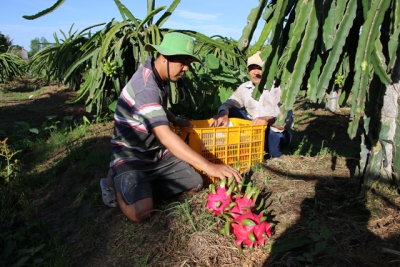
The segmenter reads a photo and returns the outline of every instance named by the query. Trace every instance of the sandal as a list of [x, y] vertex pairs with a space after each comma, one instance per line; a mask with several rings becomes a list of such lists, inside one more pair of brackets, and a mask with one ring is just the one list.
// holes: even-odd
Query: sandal
[[102, 193], [102, 199], [105, 205], [106, 205], [109, 207], [117, 207], [118, 205], [116, 198], [115, 193], [113, 188], [109, 188], [106, 186], [107, 180], [107, 178], [103, 178], [101, 179], [100, 180], [100, 185]]

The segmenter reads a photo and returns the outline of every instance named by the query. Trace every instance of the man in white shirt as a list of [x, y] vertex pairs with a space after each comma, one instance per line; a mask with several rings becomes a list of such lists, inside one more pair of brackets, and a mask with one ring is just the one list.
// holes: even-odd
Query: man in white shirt
[[[256, 85], [260, 83], [261, 79], [262, 67], [264, 63], [260, 57], [260, 51], [247, 59], [247, 66], [249, 73], [250, 81], [241, 84], [228, 100], [219, 107], [217, 115], [213, 117], [210, 126], [215, 127], [222, 126], [228, 126], [229, 122], [229, 118], [239, 118], [251, 120], [253, 125], [261, 125], [266, 124], [268, 125], [265, 136], [265, 151], [268, 153], [267, 158], [274, 158], [282, 156], [281, 150], [289, 145], [291, 138], [291, 134], [290, 129], [293, 123], [292, 115], [292, 111], [289, 111], [284, 126], [275, 125], [276, 118], [281, 112], [280, 107], [281, 87], [273, 87], [268, 91], [265, 87], [258, 101], [253, 98], [252, 94]], [[247, 114], [240, 109], [245, 108]]]

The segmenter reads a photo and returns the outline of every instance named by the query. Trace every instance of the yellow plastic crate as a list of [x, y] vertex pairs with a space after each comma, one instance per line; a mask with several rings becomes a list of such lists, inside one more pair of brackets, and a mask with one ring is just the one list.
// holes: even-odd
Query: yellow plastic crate
[[[208, 127], [212, 120], [197, 120], [191, 121], [194, 128], [171, 126], [171, 129], [181, 137], [190, 147], [209, 161], [218, 164], [224, 163], [236, 168], [240, 164], [240, 170], [241, 174], [254, 164], [263, 160], [264, 151], [265, 135], [266, 125], [262, 125], [252, 126], [252, 122], [244, 119], [230, 118], [230, 127]], [[196, 169], [202, 176], [206, 185], [216, 182], [218, 178], [211, 177], [201, 170]]]

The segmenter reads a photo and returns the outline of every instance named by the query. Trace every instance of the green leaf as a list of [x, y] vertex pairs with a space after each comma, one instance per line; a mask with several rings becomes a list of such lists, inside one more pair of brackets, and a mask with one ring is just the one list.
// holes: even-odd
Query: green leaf
[[316, 93], [315, 99], [321, 99], [327, 88], [333, 72], [340, 58], [339, 54], [340, 55], [343, 49], [346, 39], [353, 24], [354, 19], [356, 15], [357, 5], [357, 0], [350, 0], [345, 13], [337, 31], [336, 36], [333, 42], [333, 46], [332, 50], [329, 54], [327, 61], [324, 65], [318, 84], [316, 86]]
[[319, 235], [315, 233], [311, 233], [310, 236], [314, 241], [318, 241], [319, 239]]
[[34, 15], [25, 15], [22, 17], [28, 20], [33, 20], [37, 18], [41, 17], [52, 12], [62, 5], [65, 1], [66, 0], [58, 0], [54, 5], [49, 8], [46, 9]]
[[215, 81], [219, 81], [233, 84], [237, 82], [237, 79], [232, 77], [226, 76], [221, 74], [217, 76], [214, 76], [213, 79]]
[[29, 131], [35, 134], [39, 134], [39, 130], [36, 128], [32, 128], [30, 129], [29, 130]]
[[323, 251], [324, 249], [325, 251], [326, 246], [326, 242], [320, 241], [322, 242], [317, 242], [315, 245], [315, 255]]
[[242, 35], [238, 42], [238, 46], [239, 50], [243, 51], [248, 48], [254, 32], [257, 26], [257, 24], [268, 1], [264, 0], [260, 0], [258, 6], [252, 9], [250, 13], [247, 18], [247, 24], [244, 28], [242, 32]]
[[155, 15], [166, 8], [166, 6], [162, 6], [153, 10], [149, 13], [148, 13], [146, 17], [142, 20], [137, 28], [137, 30], [141, 30], [141, 29], [145, 23], [146, 23], [152, 19]]
[[174, 0], [172, 3], [164, 13], [157, 21], [155, 24], [158, 28], [161, 28], [163, 24], [167, 21], [180, 2], [182, 0]]
[[271, 243], [269, 250], [271, 254], [275, 254], [277, 253], [289, 251], [295, 248], [301, 247], [312, 242], [307, 236], [308, 235], [303, 235], [295, 237], [291, 237], [281, 240], [277, 240]]
[[233, 90], [229, 88], [220, 87], [218, 90], [219, 100], [220, 98], [221, 103], [223, 103], [233, 94]]
[[121, 15], [126, 22], [126, 17], [130, 20], [135, 24], [136, 28], [138, 28], [139, 24], [138, 20], [134, 17], [132, 13], [127, 9], [125, 5], [124, 5], [118, 0], [114, 0], [119, 10]]
[[18, 262], [10, 266], [11, 267], [19, 267], [24, 265], [26, 261], [28, 261], [30, 257], [29, 255], [27, 256], [25, 256], [19, 259]]
[[352, 101], [352, 106], [349, 114], [354, 118], [350, 123], [347, 131], [350, 138], [353, 139], [357, 132], [362, 111], [364, 110], [365, 104], [365, 98], [366, 92], [370, 78], [370, 71], [369, 66], [371, 62], [372, 52], [374, 48], [376, 39], [379, 34], [379, 26], [382, 22], [386, 11], [389, 7], [390, 1], [383, 0], [373, 1], [372, 5], [367, 14], [366, 19], [362, 27], [362, 32], [360, 36], [359, 44], [357, 47], [356, 58], [354, 66], [355, 72], [353, 85], [351, 91], [353, 92]]
[[211, 70], [218, 70], [220, 66], [219, 60], [217, 58], [214, 54], [209, 54], [206, 56], [205, 65]]
[[16, 246], [16, 242], [12, 241], [8, 241], [10, 242], [7, 242], [7, 245], [3, 253], [5, 259], [7, 259], [8, 256], [15, 250]]
[[51, 120], [57, 118], [57, 115], [50, 115], [46, 116], [46, 119]]
[[116, 100], [117, 101], [113, 101], [108, 107], [112, 112], [115, 112], [117, 104], [118, 101]]
[[98, 56], [97, 63], [98, 66], [102, 66], [102, 61], [105, 57], [105, 56], [108, 51], [111, 41], [115, 36], [118, 31], [122, 28], [130, 24], [127, 22], [123, 22], [115, 25], [107, 32], [105, 40], [102, 43], [100, 52]]
[[[314, 44], [318, 34], [318, 24], [315, 5], [313, 1], [308, 1], [308, 6], [303, 6], [300, 10], [305, 10], [307, 23], [304, 29], [304, 37], [301, 43], [299, 51], [297, 55], [293, 55], [297, 58], [293, 66], [285, 69], [293, 69], [292, 75], [289, 79], [287, 87], [286, 93], [282, 94], [281, 101], [285, 103], [285, 109], [290, 110], [295, 100], [295, 98], [300, 88], [301, 83], [305, 73], [307, 64], [308, 64], [311, 57], [312, 50], [314, 49]], [[296, 33], [296, 28], [293, 34], [302, 34], [299, 32]]]
[[321, 227], [321, 231], [322, 237], [326, 239], [327, 240], [331, 239], [332, 237], [332, 235], [329, 229], [324, 225]]

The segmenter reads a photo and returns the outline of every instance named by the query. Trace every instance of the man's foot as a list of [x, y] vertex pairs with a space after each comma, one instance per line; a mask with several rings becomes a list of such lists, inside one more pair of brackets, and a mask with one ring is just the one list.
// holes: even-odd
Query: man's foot
[[105, 205], [109, 206], [110, 207], [117, 207], [118, 205], [114, 189], [106, 186], [107, 182], [107, 178], [104, 178], [100, 179], [100, 185], [102, 193], [102, 199]]

